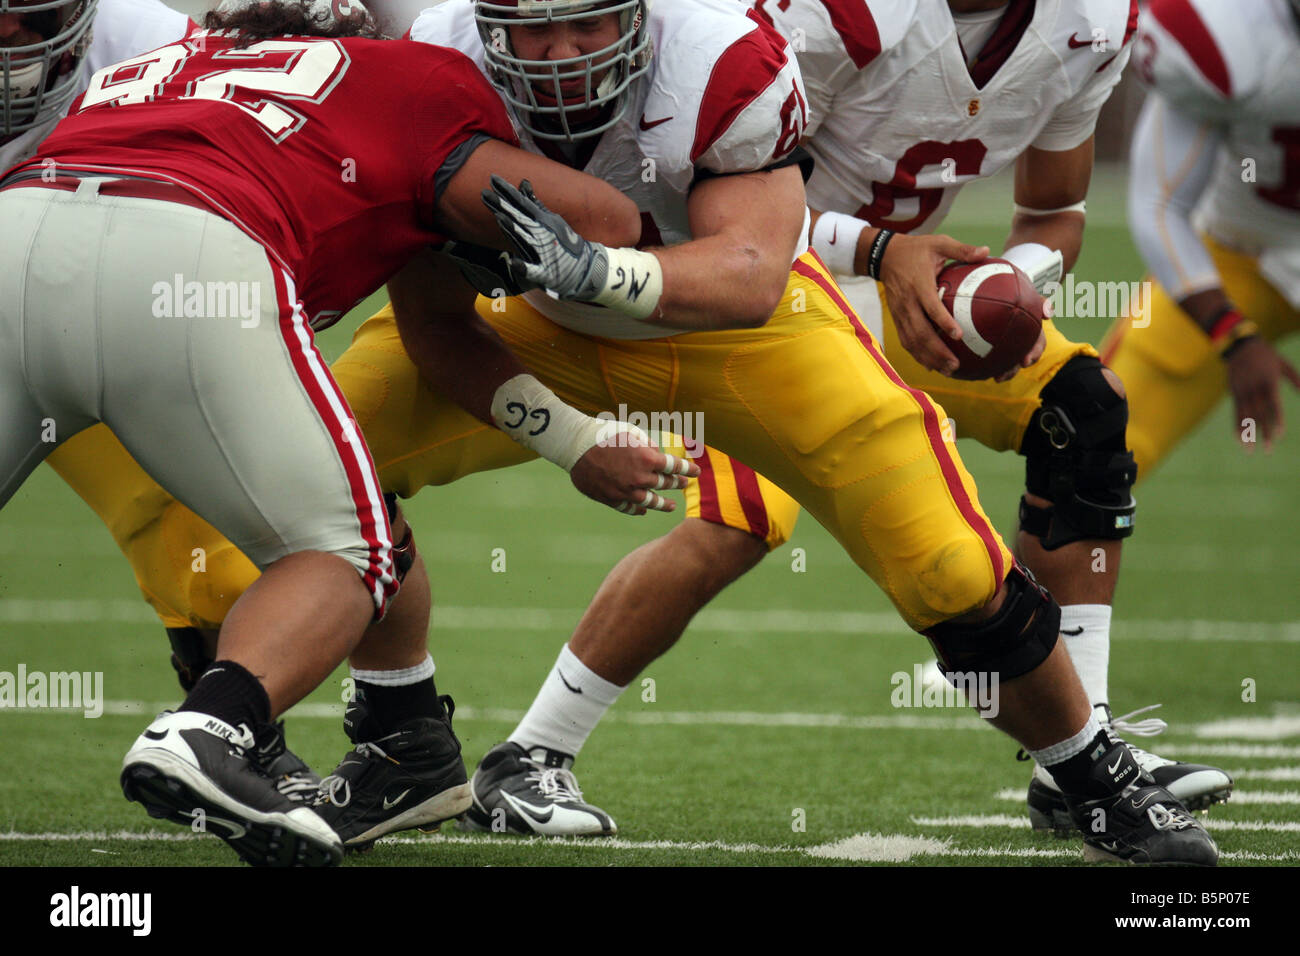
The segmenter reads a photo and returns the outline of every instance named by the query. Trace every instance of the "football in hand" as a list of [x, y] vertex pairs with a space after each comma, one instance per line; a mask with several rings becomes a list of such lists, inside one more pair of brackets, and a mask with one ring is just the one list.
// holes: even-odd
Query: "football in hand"
[[959, 367], [952, 377], [967, 380], [994, 378], [1018, 366], [1039, 339], [1046, 303], [1023, 272], [1008, 261], [996, 257], [975, 264], [957, 263], [943, 268], [937, 279], [939, 293], [943, 304], [963, 331], [962, 339], [955, 340], [943, 335], [943, 341], [959, 360]]

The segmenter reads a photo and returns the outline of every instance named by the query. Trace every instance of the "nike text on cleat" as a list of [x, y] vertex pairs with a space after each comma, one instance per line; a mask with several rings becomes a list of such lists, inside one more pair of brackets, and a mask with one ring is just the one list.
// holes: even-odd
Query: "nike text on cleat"
[[504, 742], [491, 749], [479, 764], [471, 782], [473, 802], [464, 819], [464, 829], [497, 833], [556, 836], [612, 836], [618, 831], [610, 815], [586, 802], [565, 757], [554, 753], [530, 753], [514, 742]]
[[124, 759], [120, 781], [126, 799], [143, 804], [150, 815], [221, 837], [249, 864], [273, 866], [325, 866], [339, 863], [343, 849], [337, 834], [312, 809], [283, 795], [249, 755], [255, 736], [245, 727], [233, 728], [214, 717], [191, 711], [161, 714], [137, 740]]
[[356, 739], [375, 723], [361, 699], [348, 706], [348, 732], [356, 746], [322, 782], [314, 805], [318, 813], [334, 826], [348, 851], [368, 849], [381, 836], [408, 829], [433, 829], [443, 821], [459, 816], [470, 806], [470, 790], [459, 744], [450, 724], [455, 704], [449, 696], [439, 697], [441, 715], [407, 721], [369, 741]]

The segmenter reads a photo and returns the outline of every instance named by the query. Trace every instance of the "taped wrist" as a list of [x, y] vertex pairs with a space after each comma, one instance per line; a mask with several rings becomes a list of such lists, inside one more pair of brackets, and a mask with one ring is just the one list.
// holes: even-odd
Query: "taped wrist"
[[598, 441], [606, 422], [583, 414], [562, 401], [530, 374], [520, 374], [504, 382], [496, 391], [491, 406], [491, 414], [494, 424], [516, 441], [567, 471]]
[[1002, 258], [1010, 262], [1026, 274], [1040, 295], [1046, 295], [1046, 290], [1050, 285], [1059, 283], [1064, 271], [1063, 254], [1058, 250], [1054, 250], [1040, 243], [1019, 243], [1003, 251]]
[[608, 262], [606, 275], [594, 297], [589, 300], [616, 310], [635, 319], [647, 319], [656, 312], [663, 290], [662, 267], [657, 257], [651, 253], [629, 248], [606, 248]]
[[850, 276], [854, 275], [854, 266], [857, 247], [862, 231], [870, 227], [868, 222], [845, 214], [833, 212], [823, 212], [814, 225], [809, 244], [833, 274]]

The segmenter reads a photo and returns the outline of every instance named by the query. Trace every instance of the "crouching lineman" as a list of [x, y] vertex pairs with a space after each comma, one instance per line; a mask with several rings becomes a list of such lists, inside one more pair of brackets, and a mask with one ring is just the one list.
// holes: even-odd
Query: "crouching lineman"
[[[504, 312], [480, 299], [479, 310], [544, 383], [585, 412], [627, 406], [704, 413], [719, 448], [760, 469], [823, 523], [888, 595], [910, 626], [929, 635], [946, 668], [1001, 676], [1001, 712], [994, 722], [1032, 751], [1070, 799], [1092, 855], [1149, 862], [1214, 863], [1218, 850], [1178, 801], [1151, 779], [1094, 716], [1058, 636], [1059, 608], [1015, 563], [979, 506], [970, 477], [941, 431], [942, 409], [899, 378], [806, 243], [806, 210], [800, 172], [791, 155], [804, 128], [806, 97], [789, 46], [767, 26], [726, 0], [661, 0], [649, 11], [636, 0], [610, 5], [558, 0], [528, 5], [451, 2], [423, 14], [411, 36], [458, 47], [498, 83], [525, 145], [597, 174], [637, 201], [652, 254], [579, 243], [524, 193], [500, 187], [498, 211], [544, 269], [535, 277], [562, 297], [533, 293], [505, 300]], [[386, 488], [401, 494], [526, 455], [437, 395], [418, 391], [419, 374], [440, 382], [451, 362], [437, 337], [418, 332], [438, 290], [414, 287], [393, 292], [394, 308], [367, 322], [335, 369], [365, 430]], [[487, 816], [521, 799], [530, 776], [556, 778], [520, 747], [508, 743], [490, 752], [476, 775], [475, 810]], [[681, 547], [670, 560], [708, 572], [709, 550]], [[597, 684], [584, 676], [576, 686], [599, 707]], [[551, 400], [541, 397], [522, 406], [544, 418]], [[579, 799], [565, 804], [576, 815], [589, 809]]]
[[[479, 196], [492, 168], [535, 177], [549, 195], [598, 234], [635, 236], [636, 210], [610, 187], [507, 145], [515, 137], [498, 99], [464, 56], [422, 44], [376, 42], [372, 19], [357, 2], [337, 16], [322, 4], [260, 5], [211, 15], [210, 30], [99, 71], [36, 157], [0, 178], [0, 257], [0, 505], [50, 451], [44, 421], [54, 418], [61, 439], [101, 422], [112, 428], [138, 461], [228, 534], [263, 572], [225, 619], [216, 657], [178, 711], [157, 717], [127, 752], [121, 778], [124, 793], [157, 815], [188, 825], [198, 814], [250, 863], [324, 865], [342, 859], [340, 835], [314, 809], [286, 797], [249, 756], [259, 728], [312, 690], [347, 656], [383, 655], [387, 629], [427, 627], [427, 596], [394, 602], [400, 581], [417, 560], [410, 530], [391, 522], [368, 451], [313, 341], [313, 328], [324, 327], [424, 248], [456, 236], [493, 240], [497, 234]], [[600, 423], [557, 407], [557, 419], [584, 433], [588, 489], [600, 495], [634, 471], [640, 485], [615, 491], [625, 508], [679, 476], [651, 475], [648, 464], [668, 465], [652, 448], [595, 446]], [[458, 746], [440, 702], [404, 687], [392, 708], [421, 715], [426, 736], [437, 733], [442, 786], [424, 804], [430, 819], [455, 816], [469, 800]], [[197, 288], [234, 286], [250, 311], [204, 315], [158, 293], [178, 275]], [[463, 336], [501, 382], [523, 371], [494, 337], [474, 334], [462, 317]], [[401, 275], [440, 268], [427, 279], [447, 286], [456, 267], [419, 257]], [[354, 182], [338, 174], [346, 158], [367, 172]], [[262, 70], [231, 69], [233, 51]], [[478, 375], [487, 397], [500, 385]]]
[[1141, 319], [1119, 318], [1102, 348], [1107, 361], [1128, 382], [1132, 396], [1129, 435], [1142, 474], [1147, 476], [1229, 391], [1235, 406], [1231, 427], [1243, 443], [1261, 438], [1266, 448], [1283, 435], [1281, 380], [1300, 388], [1300, 376], [1273, 345], [1300, 329], [1300, 4], [1297, 0], [1247, 0], [1229, 5], [1192, 0], [1177, 3], [1154, 0], [1143, 14], [1135, 61], [1150, 90], [1131, 144], [1129, 218], [1136, 243], [1156, 282]]

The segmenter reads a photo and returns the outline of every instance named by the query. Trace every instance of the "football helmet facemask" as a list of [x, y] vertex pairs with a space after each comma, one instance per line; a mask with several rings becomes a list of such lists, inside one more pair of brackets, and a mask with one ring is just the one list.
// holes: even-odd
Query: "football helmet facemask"
[[90, 31], [98, 0], [0, 0], [0, 140], [6, 140], [61, 114], [78, 92], [78, 70], [90, 44]]
[[[647, 71], [652, 53], [647, 23], [649, 0], [474, 0], [476, 22], [484, 47], [490, 81], [504, 93], [518, 121], [535, 139], [572, 142], [597, 136], [617, 123], [628, 110], [633, 82]], [[605, 14], [617, 14], [619, 29], [616, 41], [600, 50], [570, 58], [554, 60], [527, 60], [514, 53], [509, 28], [535, 26], [582, 19]], [[581, 92], [572, 89], [581, 81]]]

